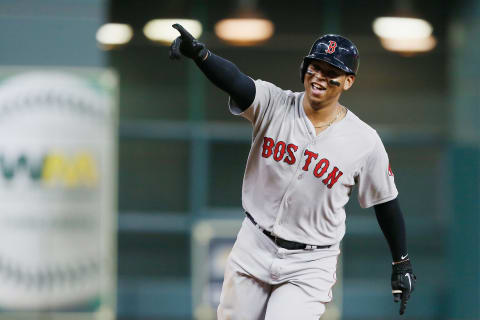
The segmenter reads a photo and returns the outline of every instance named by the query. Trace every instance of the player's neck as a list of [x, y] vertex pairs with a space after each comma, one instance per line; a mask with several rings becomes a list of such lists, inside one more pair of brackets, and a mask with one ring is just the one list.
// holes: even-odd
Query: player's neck
[[314, 125], [317, 123], [322, 123], [330, 121], [335, 116], [338, 111], [338, 107], [340, 105], [337, 99], [325, 104], [312, 105], [305, 98], [303, 102], [303, 107], [305, 112], [307, 116]]

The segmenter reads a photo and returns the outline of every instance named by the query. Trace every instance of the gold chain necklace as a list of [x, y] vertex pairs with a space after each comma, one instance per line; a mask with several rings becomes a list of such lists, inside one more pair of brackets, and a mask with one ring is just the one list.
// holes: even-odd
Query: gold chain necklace
[[320, 126], [314, 126], [314, 128], [320, 128], [330, 126], [339, 118], [341, 112], [339, 111], [343, 109], [338, 109], [337, 113], [335, 118], [329, 122]]

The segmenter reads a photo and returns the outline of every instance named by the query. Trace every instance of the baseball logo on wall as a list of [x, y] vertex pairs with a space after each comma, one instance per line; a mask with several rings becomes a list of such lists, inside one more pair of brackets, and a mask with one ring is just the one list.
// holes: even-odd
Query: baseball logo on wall
[[6, 311], [13, 310], [96, 310], [109, 299], [106, 294], [113, 295], [114, 281], [114, 235], [115, 189], [116, 126], [114, 93], [116, 86], [116, 77], [110, 71], [20, 70], [0, 69], [0, 310]]

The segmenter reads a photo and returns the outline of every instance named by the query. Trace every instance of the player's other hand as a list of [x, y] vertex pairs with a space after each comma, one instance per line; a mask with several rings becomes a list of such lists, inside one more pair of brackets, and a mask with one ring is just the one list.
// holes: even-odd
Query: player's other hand
[[170, 59], [180, 59], [181, 55], [183, 55], [194, 60], [198, 62], [204, 61], [208, 56], [209, 53], [204, 44], [196, 40], [182, 25], [178, 24], [173, 24], [172, 27], [176, 29], [180, 34], [172, 43], [169, 50], [169, 55]]
[[414, 289], [416, 281], [416, 277], [413, 273], [412, 265], [408, 259], [406, 261], [392, 265], [392, 274], [391, 279], [392, 293], [394, 298], [394, 302], [400, 302], [400, 316], [404, 313], [406, 308], [407, 302], [410, 296]]

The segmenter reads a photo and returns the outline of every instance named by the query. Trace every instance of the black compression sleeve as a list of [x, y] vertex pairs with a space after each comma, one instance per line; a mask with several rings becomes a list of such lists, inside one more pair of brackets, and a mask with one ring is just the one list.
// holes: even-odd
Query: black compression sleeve
[[394, 263], [405, 259], [407, 254], [406, 235], [406, 231], [404, 219], [397, 199], [396, 199], [380, 204], [374, 206], [377, 219], [381, 229], [389, 245]]
[[204, 61], [198, 61], [197, 64], [210, 81], [215, 85], [228, 93], [242, 111], [246, 110], [252, 103], [255, 97], [256, 90], [254, 81], [249, 77], [240, 71], [236, 65], [227, 60], [209, 52], [208, 58]]

